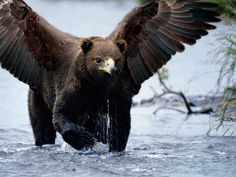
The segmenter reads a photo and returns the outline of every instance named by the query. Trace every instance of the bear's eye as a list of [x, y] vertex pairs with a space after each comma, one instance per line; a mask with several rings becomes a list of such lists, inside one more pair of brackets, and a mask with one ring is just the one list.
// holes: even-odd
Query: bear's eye
[[100, 64], [104, 62], [105, 61], [100, 58], [98, 58], [93, 61], [97, 64]]

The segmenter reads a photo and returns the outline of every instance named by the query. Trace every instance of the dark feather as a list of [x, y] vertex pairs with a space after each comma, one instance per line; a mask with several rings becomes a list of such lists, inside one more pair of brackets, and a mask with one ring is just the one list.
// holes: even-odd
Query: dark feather
[[155, 73], [156, 69], [156, 67], [154, 66], [160, 65], [155, 61], [157, 60], [152, 60], [152, 57], [149, 57], [150, 53], [149, 54], [144, 45], [145, 44], [140, 44], [139, 49], [141, 58], [145, 58], [145, 60], [143, 59], [144, 62], [146, 66], [149, 70], [151, 73]]
[[[10, 64], [12, 60], [11, 55], [11, 53], [14, 53], [13, 49], [14, 50], [15, 43], [17, 40], [17, 38], [13, 35], [15, 35], [14, 33], [10, 34], [12, 35], [12, 39], [7, 40], [9, 41], [9, 44], [6, 44], [4, 45], [8, 45], [1, 58], [2, 66], [4, 68], [8, 68], [9, 64], [9, 62]], [[18, 31], [16, 28], [16, 34], [17, 32]]]
[[173, 52], [175, 52], [165, 46], [161, 41], [158, 36], [154, 35], [155, 34], [150, 34], [146, 40], [147, 40], [150, 48], [151, 49], [154, 51], [158, 52], [159, 55], [156, 56], [160, 56], [166, 63], [171, 57], [171, 53]]
[[6, 32], [5, 35], [0, 38], [0, 54], [1, 60], [2, 62], [2, 57], [6, 49], [11, 41], [14, 37], [15, 36], [12, 36], [10, 32]]
[[138, 57], [133, 58], [133, 60], [129, 60], [128, 62], [128, 66], [131, 68], [137, 68], [131, 71], [135, 71], [131, 73], [131, 75], [136, 76], [136, 82], [141, 83], [146, 80], [146, 79], [150, 77], [150, 74], [147, 69], [144, 65], [140, 55], [136, 56]]
[[16, 69], [17, 69], [21, 60], [21, 58], [19, 58], [23, 49], [22, 46], [21, 41], [22, 43], [23, 33], [20, 33], [17, 40], [15, 44], [15, 48], [13, 53], [12, 51], [12, 56], [11, 58], [15, 61], [13, 62], [12, 63], [10, 67], [9, 65], [9, 69], [10, 73], [14, 75], [16, 73]]
[[4, 16], [8, 13], [11, 11], [9, 9], [5, 9], [5, 11], [3, 7], [0, 11], [0, 16]]
[[[77, 44], [78, 39], [72, 36], [65, 33], [61, 32], [52, 26], [46, 21], [35, 13], [31, 9], [28, 5], [21, 0], [13, 0], [11, 1], [0, 1], [0, 63], [2, 67], [6, 69], [17, 78], [22, 81], [29, 85], [34, 84], [39, 82], [41, 76], [41, 72], [46, 71], [43, 69], [50, 70], [56, 69], [59, 62], [52, 62], [56, 66], [51, 66], [48, 69], [48, 60], [51, 60], [51, 58], [57, 58], [59, 61], [63, 57], [58, 57], [59, 53], [63, 53], [68, 51], [68, 42], [71, 46], [73, 42]], [[64, 61], [60, 61], [61, 65]], [[60, 41], [61, 42], [65, 45], [61, 45]]]
[[191, 24], [189, 23], [183, 23], [176, 21], [171, 18], [168, 22], [169, 24], [179, 27], [187, 29], [198, 30], [200, 29], [205, 30], [211, 30], [217, 28], [213, 25], [208, 24], [201, 22], [196, 22]]
[[25, 61], [24, 58], [25, 51], [27, 51], [27, 48], [25, 44], [23, 43], [21, 43], [21, 46], [19, 51], [16, 57], [17, 57], [17, 61], [14, 66], [13, 69], [12, 68], [14, 74], [12, 74], [16, 77], [20, 77], [20, 73], [21, 73], [24, 66]]
[[11, 24], [12, 22], [13, 24], [12, 19], [12, 17], [11, 16], [7, 16], [5, 17], [0, 19], [0, 25], [3, 26], [7, 26]]
[[[135, 66], [135, 61], [141, 65], [140, 61], [142, 61], [150, 72], [154, 73], [170, 59], [172, 55], [174, 55], [178, 52], [183, 52], [185, 47], [182, 43], [191, 45], [195, 44], [198, 39], [208, 34], [207, 30], [215, 29], [215, 25], [208, 24], [208, 22], [219, 22], [218, 16], [220, 15], [215, 11], [217, 4], [195, 0], [162, 0], [160, 1], [156, 1], [146, 6], [139, 8], [137, 8], [129, 13], [120, 24], [110, 37], [114, 40], [122, 39], [126, 40], [128, 44], [127, 59], [128, 64], [132, 55], [132, 65]], [[138, 67], [129, 67], [133, 80], [142, 80], [140, 72], [144, 72]], [[136, 29], [138, 27], [135, 33], [131, 29]], [[137, 58], [140, 54], [142, 60]], [[136, 56], [136, 61], [134, 57], [134, 56]], [[156, 5], [154, 9], [154, 4]]]
[[172, 37], [165, 35], [163, 32], [162, 34], [159, 30], [158, 35], [160, 39], [163, 43], [174, 51], [182, 52], [185, 48], [184, 45], [179, 42], [174, 38], [170, 38]]
[[175, 3], [177, 4], [172, 6], [173, 11], [175, 10], [181, 12], [179, 13], [185, 12], [191, 9], [215, 9], [219, 6], [218, 5], [214, 3], [204, 2], [191, 2], [187, 3], [180, 5], [177, 3]]
[[[173, 33], [174, 32], [168, 30], [168, 27], [167, 29], [163, 27], [161, 27], [159, 31], [164, 34], [170, 37], [182, 42], [187, 44], [192, 45], [196, 43], [196, 41], [197, 40], [188, 38], [185, 36], [181, 35], [181, 33], [177, 31], [174, 31], [178, 33], [179, 34]], [[191, 35], [190, 37], [192, 38]]]
[[160, 49], [166, 53], [167, 57], [164, 58], [168, 60], [171, 58], [171, 55], [175, 55], [176, 54], [176, 50], [175, 50], [170, 47], [168, 46], [170, 45], [166, 45], [166, 43], [161, 40], [159, 35], [158, 35], [159, 33], [155, 34], [150, 34], [149, 36], [149, 40], [153, 42], [152, 43], [159, 47], [160, 47]]
[[22, 78], [24, 68], [27, 61], [26, 60], [26, 55], [25, 50], [26, 52], [27, 48], [24, 44], [23, 47], [23, 51], [22, 51], [20, 56], [19, 57], [19, 58], [21, 61], [17, 69], [17, 71], [14, 76], [18, 76], [20, 81], [23, 81], [23, 76]]
[[[185, 28], [178, 26], [177, 26], [173, 24], [168, 23], [166, 26], [167, 27], [179, 32], [180, 32], [180, 36], [181, 34], [184, 35], [189, 35], [193, 37], [197, 36], [196, 37], [196, 39], [200, 39], [200, 36], [204, 36], [208, 34], [208, 32], [204, 30], [200, 29], [191, 29]], [[177, 32], [176, 34], [178, 34]]]
[[[165, 62], [163, 58], [162, 57], [163, 54], [161, 53], [155, 48], [153, 46], [150, 42], [149, 40], [146, 40], [142, 42], [143, 46], [143, 50], [142, 50], [144, 54], [145, 55], [142, 55], [142, 58], [145, 58], [144, 62], [146, 61], [150, 61], [152, 63], [153, 73], [157, 71], [157, 69], [161, 67], [161, 66], [166, 63]], [[142, 54], [142, 52], [140, 53]]]
[[162, 26], [163, 23], [166, 23], [164, 22], [159, 22], [161, 21], [158, 22], [157, 20], [162, 20], [160, 18], [156, 20], [155, 21], [153, 20], [148, 21], [146, 25], [146, 31], [150, 32], [151, 33], [156, 33], [158, 30], [160, 26]]
[[22, 71], [22, 78], [23, 80], [22, 81], [27, 84], [30, 84], [28, 83], [30, 76], [30, 72], [29, 71], [31, 67], [32, 69], [32, 64], [31, 60], [30, 56], [31, 57], [29, 53], [26, 53], [25, 57], [24, 58], [26, 62], [24, 65], [24, 69]]

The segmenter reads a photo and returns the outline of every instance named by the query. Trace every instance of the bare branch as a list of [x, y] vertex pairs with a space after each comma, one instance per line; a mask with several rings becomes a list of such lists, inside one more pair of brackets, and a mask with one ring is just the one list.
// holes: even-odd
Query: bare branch
[[163, 109], [167, 109], [177, 111], [188, 115], [195, 114], [208, 114], [214, 111], [213, 110], [210, 106], [210, 108], [204, 108], [198, 111], [193, 111], [191, 108], [191, 104], [187, 99], [183, 92], [177, 92], [170, 89], [165, 83], [160, 73], [161, 72], [157, 72], [158, 78], [161, 85], [164, 89], [163, 88], [163, 93], [159, 94], [157, 93], [153, 87], [150, 87], [153, 92], [154, 92], [154, 96], [153, 97], [149, 99], [143, 100], [140, 103], [141, 105], [147, 103], [155, 103], [155, 100], [159, 99], [164, 96], [168, 94], [173, 94], [179, 96], [183, 101], [187, 110], [187, 112], [174, 108], [172, 108], [164, 106], [156, 109], [153, 113], [154, 114], [156, 114], [159, 110]]
[[186, 114], [186, 112], [179, 109], [168, 107], [162, 107], [158, 108], [152, 113], [155, 114], [160, 110], [163, 109], [167, 109], [176, 111], [181, 113]]

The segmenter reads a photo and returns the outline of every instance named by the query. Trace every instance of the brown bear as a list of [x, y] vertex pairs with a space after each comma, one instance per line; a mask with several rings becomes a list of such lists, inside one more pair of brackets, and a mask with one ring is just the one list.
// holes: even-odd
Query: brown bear
[[[93, 38], [82, 40], [79, 45], [82, 49], [75, 58], [73, 58], [68, 63], [63, 65], [56, 73], [49, 75], [47, 74], [43, 75], [40, 85], [42, 85], [40, 92], [34, 89], [30, 89], [29, 94], [29, 106], [30, 118], [35, 138], [36, 145], [40, 146], [44, 144], [53, 144], [55, 140], [56, 130], [62, 135], [63, 139], [76, 149], [80, 149], [84, 147], [92, 147], [96, 141], [100, 141], [104, 143], [109, 143], [110, 150], [119, 151], [124, 150], [129, 135], [130, 127], [130, 111], [132, 100], [133, 92], [127, 88], [133, 82], [127, 83], [126, 89], [121, 89], [125, 83], [119, 79], [123, 68], [124, 59], [122, 53], [126, 44], [123, 40], [115, 43], [105, 39], [97, 37]], [[109, 126], [107, 121], [110, 121]], [[138, 92], [139, 87], [136, 88]]]
[[131, 123], [130, 112], [133, 96], [138, 94], [142, 83], [149, 78], [175, 54], [184, 50], [184, 43], [191, 45], [195, 44], [196, 40], [207, 34], [207, 30], [216, 29], [213, 25], [207, 22], [219, 22], [218, 15], [214, 10], [217, 6], [212, 3], [195, 0], [155, 0], [145, 5], [131, 10], [112, 33], [106, 38], [97, 37], [79, 38], [58, 30], [37, 14], [25, 3], [21, 0], [0, 0], [0, 65], [7, 70], [17, 78], [30, 86], [29, 95], [29, 113], [36, 146], [55, 143], [56, 131], [60, 133], [65, 141], [76, 149], [89, 148], [94, 146], [98, 141], [109, 144], [110, 151], [121, 151], [125, 150], [130, 131]]

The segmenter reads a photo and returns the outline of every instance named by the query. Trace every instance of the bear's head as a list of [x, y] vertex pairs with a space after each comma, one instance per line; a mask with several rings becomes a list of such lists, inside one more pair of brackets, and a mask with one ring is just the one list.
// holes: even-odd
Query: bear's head
[[85, 63], [86, 63], [87, 70], [92, 77], [97, 80], [101, 79], [105, 79], [112, 78], [112, 76], [116, 73], [120, 73], [122, 70], [124, 66], [124, 53], [126, 49], [127, 43], [123, 40], [115, 41], [115, 42], [108, 39], [106, 39], [98, 37], [91, 37], [93, 38], [84, 39], [81, 43], [81, 47], [84, 54]]

